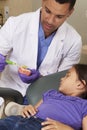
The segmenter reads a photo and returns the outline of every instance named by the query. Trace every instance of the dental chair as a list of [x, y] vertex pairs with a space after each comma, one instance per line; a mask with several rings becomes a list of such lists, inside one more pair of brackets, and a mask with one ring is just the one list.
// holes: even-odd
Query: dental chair
[[4, 88], [0, 87], [0, 97], [3, 97], [6, 101], [9, 100], [10, 102], [10, 100], [20, 104], [23, 104], [23, 97], [20, 92], [17, 91], [10, 88]]
[[34, 105], [42, 98], [42, 94], [46, 91], [50, 89], [57, 89], [58, 91], [58, 87], [60, 82], [61, 77], [64, 77], [67, 71], [66, 69], [65, 71], [59, 72], [45, 76], [42, 77], [37, 80], [28, 87], [26, 94], [28, 101], [28, 103]]

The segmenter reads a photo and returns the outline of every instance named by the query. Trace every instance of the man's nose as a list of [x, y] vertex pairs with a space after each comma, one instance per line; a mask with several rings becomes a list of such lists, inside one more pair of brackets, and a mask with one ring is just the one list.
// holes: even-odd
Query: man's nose
[[55, 20], [55, 19], [54, 15], [50, 15], [49, 18], [48, 22], [50, 23], [48, 24], [53, 24]]

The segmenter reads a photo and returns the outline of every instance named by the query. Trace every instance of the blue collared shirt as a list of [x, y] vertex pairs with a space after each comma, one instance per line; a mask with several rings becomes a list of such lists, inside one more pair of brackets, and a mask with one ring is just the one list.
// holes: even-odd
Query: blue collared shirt
[[44, 32], [42, 27], [41, 22], [39, 26], [38, 39], [38, 54], [37, 63], [37, 67], [38, 69], [40, 65], [44, 59], [44, 58], [46, 55], [49, 45], [50, 45], [53, 38], [55, 34], [55, 32], [50, 35], [49, 37], [45, 38]]

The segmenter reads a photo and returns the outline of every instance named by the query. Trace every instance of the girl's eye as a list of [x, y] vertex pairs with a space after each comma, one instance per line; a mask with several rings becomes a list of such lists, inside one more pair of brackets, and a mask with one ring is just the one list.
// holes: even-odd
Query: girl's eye
[[71, 75], [67, 74], [66, 75], [65, 77], [69, 77]]

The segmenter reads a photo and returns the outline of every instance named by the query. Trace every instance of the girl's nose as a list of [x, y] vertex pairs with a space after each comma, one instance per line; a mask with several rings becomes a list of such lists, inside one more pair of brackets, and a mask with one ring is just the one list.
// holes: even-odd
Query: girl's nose
[[62, 76], [61, 81], [64, 80], [65, 77], [63, 77]]

